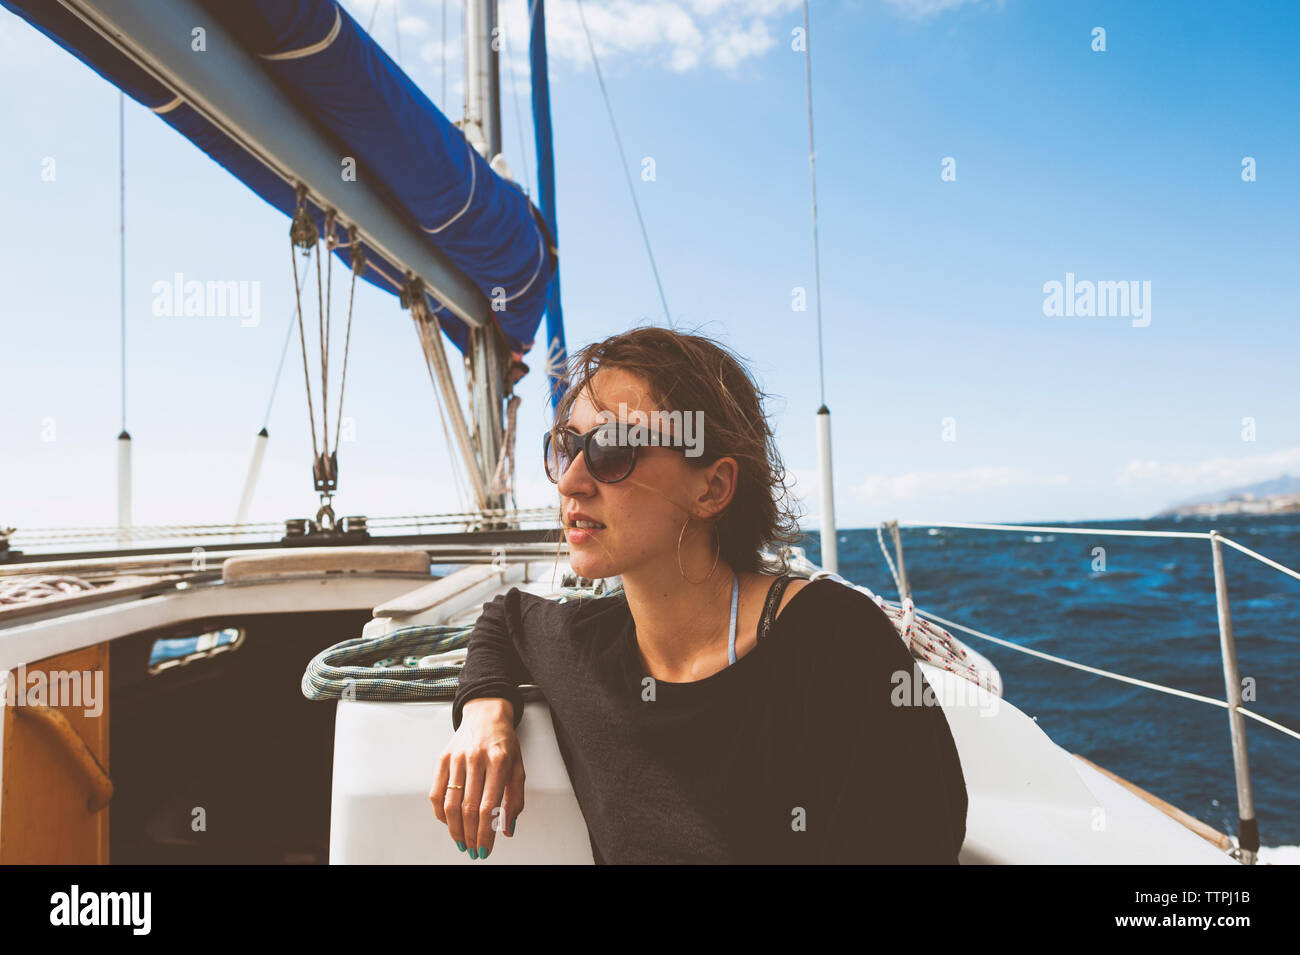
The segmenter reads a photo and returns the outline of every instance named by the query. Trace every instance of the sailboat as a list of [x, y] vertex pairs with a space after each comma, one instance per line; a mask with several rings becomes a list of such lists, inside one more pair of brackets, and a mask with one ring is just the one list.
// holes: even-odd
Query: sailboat
[[[334, 514], [339, 467], [326, 404], [327, 362], [320, 378], [322, 440], [314, 446], [312, 473], [320, 510], [273, 526], [245, 522], [267, 434], [261, 432], [236, 524], [168, 529], [138, 527], [130, 519], [130, 434], [119, 436], [119, 514], [116, 526], [64, 535], [0, 527], [0, 738], [0, 863], [465, 863], [427, 802], [436, 759], [451, 735], [450, 702], [467, 635], [485, 602], [514, 587], [554, 599], [599, 599], [618, 592], [618, 581], [580, 579], [568, 564], [555, 509], [511, 506], [517, 383], [544, 319], [544, 364], [553, 403], [563, 393], [565, 352], [550, 124], [544, 0], [530, 0], [532, 97], [540, 169], [538, 205], [511, 178], [502, 154], [495, 0], [465, 0], [466, 100], [463, 120], [450, 121], [335, 0], [0, 0], [3, 5], [159, 117], [287, 217], [304, 367], [311, 402], [304, 295], [333, 264], [388, 292], [413, 320], [449, 440], [472, 490], [474, 510], [399, 520]], [[943, 706], [959, 751], [970, 799], [963, 864], [1253, 863], [1258, 846], [1248, 784], [1235, 840], [1059, 745], [1007, 697], [994, 664], [913, 605], [895, 534], [897, 602], [838, 576], [833, 514], [823, 513], [821, 565], [797, 547], [786, 553], [797, 576], [837, 579], [870, 593], [897, 622]], [[490, 863], [591, 863], [594, 858], [543, 695], [528, 687], [519, 739], [528, 773], [527, 824], [493, 853]], [[467, 361], [469, 415], [452, 379], [448, 340]], [[829, 414], [819, 413], [825, 493], [829, 488]], [[1242, 712], [1240, 696], [1227, 702], [1236, 740]]]

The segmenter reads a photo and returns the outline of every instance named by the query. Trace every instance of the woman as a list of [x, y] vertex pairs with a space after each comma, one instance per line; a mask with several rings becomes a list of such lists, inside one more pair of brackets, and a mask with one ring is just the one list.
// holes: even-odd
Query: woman
[[586, 347], [574, 360], [570, 386], [545, 441], [548, 475], [557, 484], [572, 569], [584, 578], [622, 577], [623, 595], [559, 603], [514, 589], [486, 604], [472, 634], [452, 713], [455, 735], [442, 755], [429, 799], [457, 847], [480, 859], [492, 852], [498, 830], [512, 836], [525, 802], [524, 769], [515, 730], [524, 713], [519, 684], [534, 683], [543, 691], [597, 863], [676, 862], [846, 862], [955, 863], [965, 832], [967, 797], [958, 754], [940, 707], [895, 704], [930, 697], [919, 669], [886, 616], [865, 594], [832, 579], [811, 582], [760, 572], [760, 549], [799, 538], [780, 462], [757, 388], [735, 356], [708, 338], [642, 327]]

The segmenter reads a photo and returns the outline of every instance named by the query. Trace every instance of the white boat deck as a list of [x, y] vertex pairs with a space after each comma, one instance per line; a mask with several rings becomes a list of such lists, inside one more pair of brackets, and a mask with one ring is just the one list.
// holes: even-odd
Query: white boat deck
[[[969, 796], [967, 835], [959, 860], [965, 864], [1152, 864], [1237, 865], [1223, 850], [1057, 745], [1020, 709], [949, 672], [920, 663], [942, 704], [960, 754]], [[337, 704], [330, 852], [331, 863], [446, 863], [467, 861], [434, 815], [428, 798], [438, 757], [452, 735], [450, 703], [398, 703], [342, 701]], [[592, 863], [588, 835], [555, 740], [547, 704], [530, 700], [518, 732], [528, 777], [527, 803], [514, 837], [498, 839], [487, 863]], [[471, 587], [445, 587], [448, 599], [404, 616], [378, 617], [365, 627], [367, 636], [415, 623], [472, 623], [485, 601], [513, 586], [543, 595], [552, 595], [550, 562], [527, 565], [535, 578], [524, 582], [525, 568], [517, 565], [479, 578]], [[554, 577], [557, 581], [570, 569], [562, 561]]]

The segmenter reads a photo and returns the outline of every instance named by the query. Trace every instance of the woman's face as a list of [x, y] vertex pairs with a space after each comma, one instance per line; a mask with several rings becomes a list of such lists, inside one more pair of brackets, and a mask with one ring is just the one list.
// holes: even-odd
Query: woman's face
[[[593, 579], [626, 574], [667, 561], [674, 569], [679, 537], [688, 517], [704, 518], [716, 515], [730, 498], [734, 482], [735, 460], [726, 458], [701, 467], [675, 447], [638, 446], [633, 473], [618, 483], [600, 483], [587, 470], [585, 453], [578, 454], [558, 481], [561, 511], [573, 569], [578, 575]], [[597, 371], [589, 382], [602, 407], [612, 409], [603, 416], [585, 387], [572, 406], [567, 428], [581, 434], [610, 421], [624, 402], [632, 425], [636, 420], [632, 412], [648, 414], [656, 409], [648, 384], [639, 376], [623, 369], [611, 368]], [[706, 570], [714, 552], [714, 540], [699, 519], [688, 528], [680, 550], [688, 575], [695, 576]], [[590, 530], [573, 526], [576, 520], [595, 521], [605, 526]], [[688, 562], [701, 545], [708, 551], [708, 557]]]

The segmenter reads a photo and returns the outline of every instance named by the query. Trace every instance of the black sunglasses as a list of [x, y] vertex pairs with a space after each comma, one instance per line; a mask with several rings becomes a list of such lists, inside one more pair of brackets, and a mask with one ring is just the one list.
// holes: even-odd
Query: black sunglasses
[[[557, 484], [579, 454], [583, 454], [588, 471], [594, 479], [602, 483], [617, 483], [627, 478], [635, 468], [638, 447], [650, 445], [648, 428], [637, 426], [627, 428], [626, 433], [634, 439], [625, 444], [618, 443], [618, 430], [607, 423], [580, 434], [568, 428], [547, 431], [544, 436], [543, 450], [547, 476], [551, 482]], [[684, 452], [684, 447], [667, 443], [652, 446], [671, 447]]]

